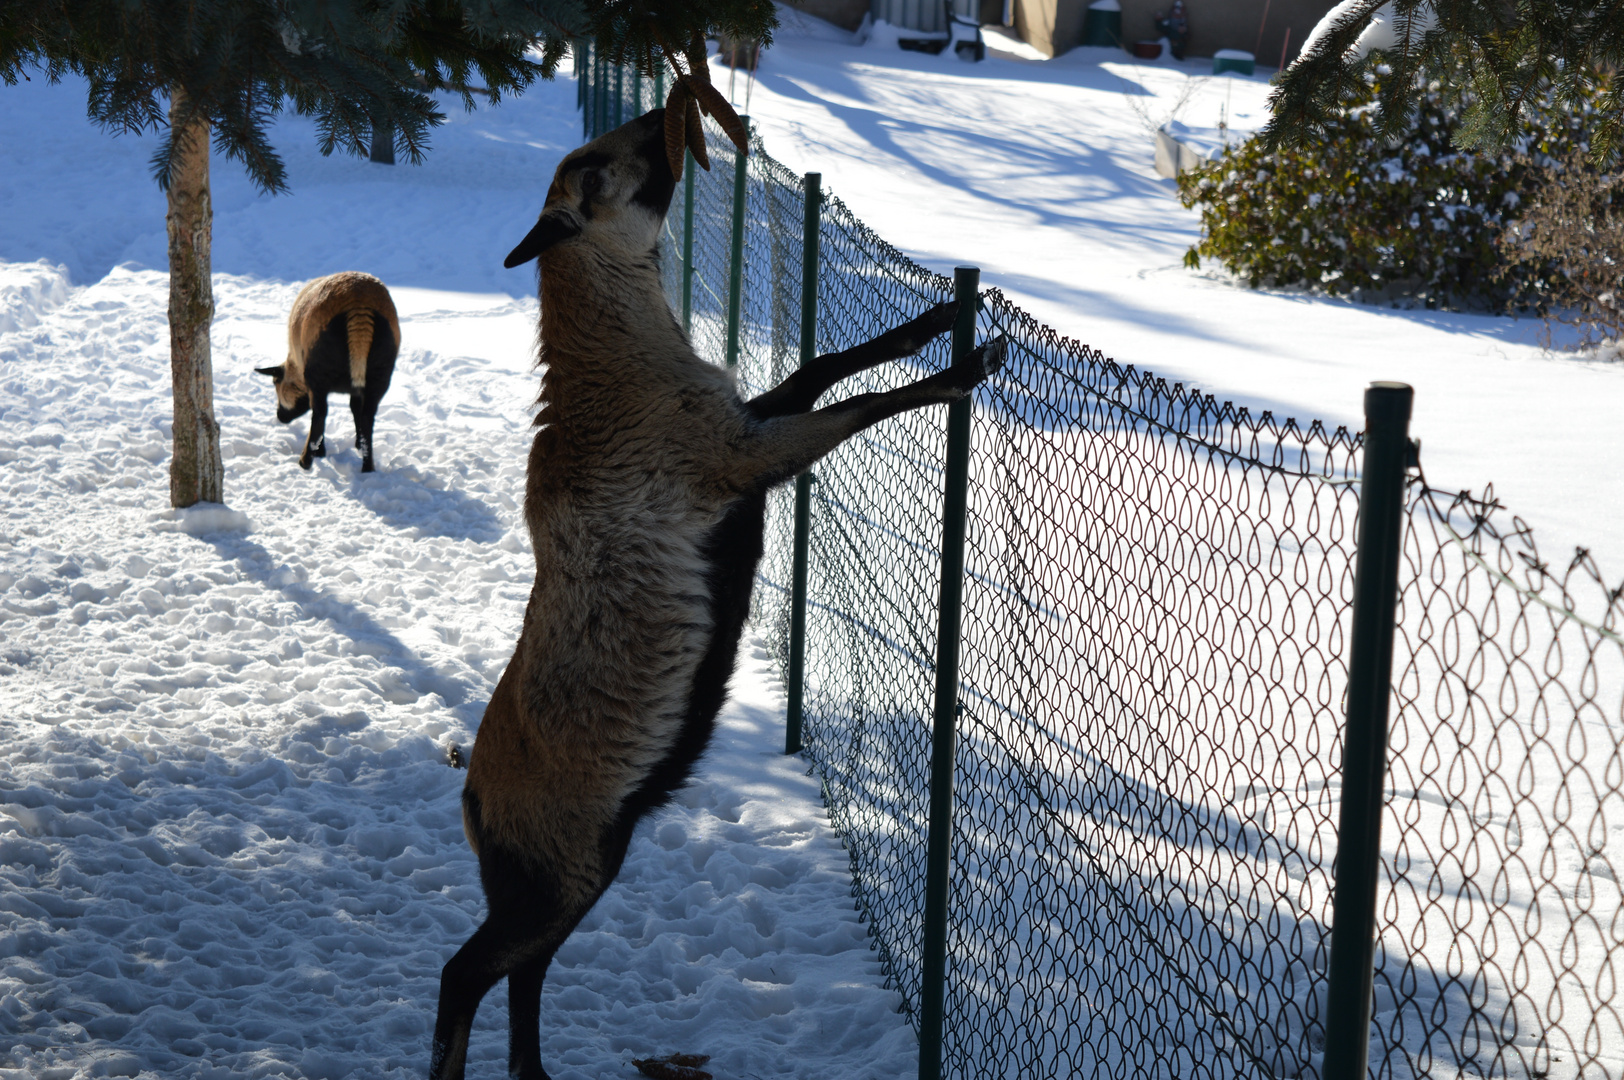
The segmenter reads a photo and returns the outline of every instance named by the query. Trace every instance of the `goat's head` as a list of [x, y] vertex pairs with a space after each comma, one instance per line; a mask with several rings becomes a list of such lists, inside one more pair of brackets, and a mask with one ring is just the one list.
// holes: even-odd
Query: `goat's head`
[[292, 378], [286, 374], [290, 365], [284, 364], [273, 367], [253, 369], [257, 373], [269, 376], [273, 379], [277, 398], [277, 419], [284, 424], [289, 423], [308, 412], [311, 406], [310, 392], [296, 372]]
[[598, 248], [634, 259], [643, 257], [655, 246], [676, 185], [665, 152], [664, 109], [654, 109], [568, 154], [558, 166], [538, 222], [506, 258], [504, 265], [512, 269], [566, 243], [586, 241]]

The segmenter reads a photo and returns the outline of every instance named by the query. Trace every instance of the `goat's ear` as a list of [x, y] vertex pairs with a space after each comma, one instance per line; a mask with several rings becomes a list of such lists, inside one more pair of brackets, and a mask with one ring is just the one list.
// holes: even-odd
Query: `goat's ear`
[[257, 373], [269, 376], [276, 380], [280, 380], [284, 376], [285, 365], [278, 365], [278, 366], [266, 368], [256, 368], [253, 370]]
[[544, 214], [530, 231], [508, 255], [504, 261], [504, 268], [513, 268], [534, 259], [551, 247], [580, 233], [581, 225], [560, 215], [548, 215]]

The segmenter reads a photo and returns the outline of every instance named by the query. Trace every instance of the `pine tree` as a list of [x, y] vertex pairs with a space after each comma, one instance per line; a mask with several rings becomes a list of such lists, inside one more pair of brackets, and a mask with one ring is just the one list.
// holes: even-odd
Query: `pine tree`
[[414, 164], [424, 160], [430, 128], [445, 120], [432, 94], [453, 92], [472, 110], [477, 90], [493, 104], [553, 74], [572, 41], [595, 36], [616, 57], [649, 69], [670, 45], [713, 30], [766, 36], [775, 22], [771, 0], [174, 0], [0, 0], [0, 76], [9, 86], [39, 69], [54, 83], [71, 72], [87, 79], [89, 118], [112, 132], [163, 132], [151, 169], [168, 200], [171, 347], [174, 407], [171, 501], [176, 507], [223, 499], [223, 468], [212, 401], [209, 148], [240, 164], [263, 192], [287, 191], [286, 169], [268, 139], [269, 125], [286, 108], [316, 119], [319, 150], [369, 156], [375, 132], [390, 132], [392, 147]]
[[1624, 122], [1624, 81], [1611, 76], [1624, 64], [1624, 0], [1342, 0], [1315, 29], [1298, 59], [1280, 76], [1270, 101], [1273, 117], [1261, 135], [1267, 147], [1307, 145], [1324, 133], [1326, 123], [1362, 90], [1372, 65], [1386, 65], [1378, 102], [1384, 133], [1396, 136], [1408, 122], [1417, 102], [1418, 76], [1428, 70], [1457, 70], [1466, 73], [1461, 85], [1453, 88], [1466, 104], [1457, 141], [1468, 148], [1502, 148], [1516, 141], [1529, 108], [1549, 88], [1558, 101], [1580, 110], [1596, 105], [1600, 113], [1591, 142], [1595, 160], [1610, 160], [1621, 148], [1621, 126]]

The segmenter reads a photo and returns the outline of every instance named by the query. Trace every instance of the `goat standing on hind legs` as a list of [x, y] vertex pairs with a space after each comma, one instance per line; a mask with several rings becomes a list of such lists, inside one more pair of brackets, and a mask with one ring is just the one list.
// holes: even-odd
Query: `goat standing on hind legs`
[[325, 434], [329, 392], [348, 394], [364, 473], [374, 471], [373, 445], [374, 423], [378, 406], [389, 387], [401, 339], [397, 313], [388, 290], [378, 278], [359, 272], [343, 272], [312, 280], [298, 294], [289, 315], [289, 356], [284, 365], [254, 370], [273, 378], [278, 402], [277, 419], [286, 425], [309, 410], [311, 417], [309, 433], [298, 464], [309, 471], [313, 458], [326, 457]]
[[663, 139], [663, 110], [655, 110], [573, 152], [559, 165], [538, 223], [506, 260], [509, 267], [540, 258], [542, 391], [527, 475], [525, 514], [536, 558], [536, 577], [515, 653], [492, 695], [472, 751], [463, 798], [464, 830], [478, 857], [489, 917], [443, 969], [431, 1068], [435, 1080], [462, 1077], [472, 1020], [481, 998], [501, 977], [509, 978], [511, 1076], [544, 1080], [538, 1033], [541, 982], [554, 953], [617, 875], [636, 823], [685, 783], [708, 742], [727, 691], [763, 541], [765, 496], [859, 431], [898, 412], [961, 399], [1003, 362], [1002, 343], [983, 346], [949, 370], [888, 392], [862, 394], [812, 412], [817, 397], [843, 377], [916, 352], [951, 325], [957, 306], [946, 303], [862, 346], [819, 358], [753, 401], [741, 400], [730, 373], [699, 358], [671, 314], [662, 290], [656, 245], [675, 184]]

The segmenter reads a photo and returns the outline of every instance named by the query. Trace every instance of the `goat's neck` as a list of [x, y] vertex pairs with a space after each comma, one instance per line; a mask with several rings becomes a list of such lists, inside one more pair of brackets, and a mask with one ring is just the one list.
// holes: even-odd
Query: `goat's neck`
[[545, 367], [537, 423], [582, 432], [621, 426], [629, 416], [646, 415], [653, 400], [677, 396], [733, 394], [729, 378], [696, 355], [671, 314], [656, 262], [609, 265], [578, 259], [547, 264], [542, 272], [540, 358]]
[[597, 380], [623, 364], [645, 370], [651, 359], [692, 353], [669, 312], [657, 264], [652, 257], [629, 265], [598, 258], [592, 252], [548, 264], [542, 274], [540, 342], [549, 377], [572, 380], [578, 373]]

